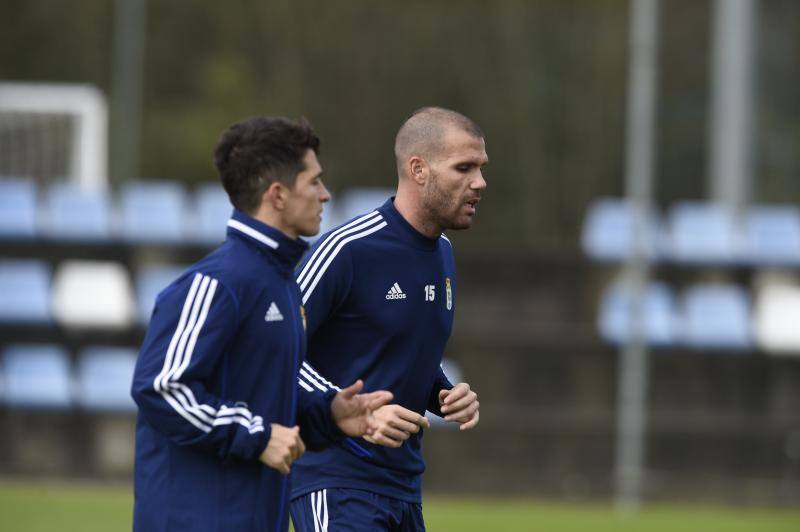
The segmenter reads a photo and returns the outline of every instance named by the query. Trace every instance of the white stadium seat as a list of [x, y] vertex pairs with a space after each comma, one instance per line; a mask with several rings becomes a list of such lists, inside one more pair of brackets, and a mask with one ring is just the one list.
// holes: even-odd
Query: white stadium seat
[[123, 264], [115, 262], [97, 261], [68, 261], [61, 264], [54, 277], [53, 286], [53, 314], [58, 323], [67, 327], [80, 328], [124, 328], [131, 325], [134, 315], [134, 306], [131, 286], [127, 270]]

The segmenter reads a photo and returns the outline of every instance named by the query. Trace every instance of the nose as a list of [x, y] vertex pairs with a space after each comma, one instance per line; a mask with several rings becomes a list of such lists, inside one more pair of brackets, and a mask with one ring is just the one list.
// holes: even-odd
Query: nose
[[470, 185], [471, 189], [479, 191], [483, 191], [487, 187], [487, 183], [483, 175], [479, 170], [477, 179], [473, 180]]
[[320, 185], [321, 187], [321, 191], [320, 195], [319, 200], [322, 203], [328, 202], [331, 198], [331, 196], [328, 190], [325, 186], [325, 185], [321, 183]]

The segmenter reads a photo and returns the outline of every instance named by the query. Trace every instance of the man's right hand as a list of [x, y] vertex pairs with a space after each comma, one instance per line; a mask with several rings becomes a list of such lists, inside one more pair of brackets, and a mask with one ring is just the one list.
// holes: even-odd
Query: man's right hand
[[405, 440], [409, 438], [411, 434], [416, 433], [422, 428], [429, 428], [430, 424], [427, 418], [417, 413], [396, 404], [391, 404], [380, 407], [372, 413], [373, 419], [373, 426], [377, 427], [370, 435], [364, 436], [365, 440], [371, 443], [394, 448], [400, 447]]
[[261, 462], [285, 475], [290, 473], [291, 464], [301, 456], [305, 451], [305, 446], [300, 436], [298, 425], [290, 428], [274, 423], [271, 426], [271, 436], [267, 446], [260, 456]]

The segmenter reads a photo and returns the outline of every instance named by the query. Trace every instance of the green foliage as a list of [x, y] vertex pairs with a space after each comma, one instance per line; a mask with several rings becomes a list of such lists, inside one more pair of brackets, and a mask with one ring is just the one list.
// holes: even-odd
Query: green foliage
[[[409, 1], [403, 2], [288, 0], [217, 2], [209, 0], [170, 0], [147, 3], [142, 146], [139, 176], [193, 181], [215, 179], [210, 152], [222, 129], [239, 118], [255, 114], [306, 115], [323, 138], [322, 160], [329, 186], [336, 192], [353, 185], [392, 186], [395, 180], [392, 145], [398, 125], [412, 110], [431, 103], [455, 108], [476, 119], [485, 131], [489, 156], [488, 189], [474, 229], [459, 239], [459, 248], [561, 250], [575, 248], [586, 205], [594, 196], [623, 194], [625, 101], [627, 80], [629, 2], [606, 0]], [[657, 193], [660, 203], [705, 196], [710, 2], [671, 0], [661, 19]], [[115, 1], [6, 0], [4, 11], [14, 16], [0, 17], [0, 78], [90, 82], [109, 92], [111, 85], [111, 31]], [[763, 31], [760, 49], [758, 130], [766, 141], [757, 145], [755, 198], [771, 201], [800, 201], [798, 103], [799, 74], [792, 61], [796, 58], [800, 8], [795, 0], [776, 0], [760, 7]]]

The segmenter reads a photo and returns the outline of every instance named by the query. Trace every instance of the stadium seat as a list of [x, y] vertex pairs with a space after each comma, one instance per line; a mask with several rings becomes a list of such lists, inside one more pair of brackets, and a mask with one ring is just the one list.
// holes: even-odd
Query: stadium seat
[[206, 184], [198, 188], [194, 196], [195, 223], [191, 232], [193, 237], [200, 242], [210, 244], [219, 244], [225, 239], [226, 231], [226, 224], [232, 213], [233, 208], [225, 191], [219, 184]]
[[742, 240], [732, 213], [719, 204], [686, 201], [674, 205], [669, 212], [669, 233], [666, 239], [666, 254], [668, 258], [679, 262], [713, 264], [729, 264], [737, 262], [742, 256]]
[[121, 263], [100, 261], [65, 261], [56, 271], [53, 282], [53, 314], [58, 323], [67, 327], [82, 328], [122, 328], [130, 326], [134, 315], [133, 298], [127, 270]]
[[79, 405], [86, 409], [100, 411], [136, 411], [136, 405], [132, 399], [130, 392], [137, 355], [136, 350], [129, 348], [93, 346], [84, 349], [79, 356], [77, 370], [77, 379], [76, 398]]
[[748, 297], [743, 289], [737, 285], [717, 284], [697, 284], [687, 289], [683, 294], [681, 322], [681, 338], [688, 346], [700, 348], [745, 349], [751, 347], [750, 320], [750, 309]]
[[120, 192], [120, 231], [123, 238], [131, 241], [143, 243], [177, 243], [183, 241], [185, 234], [184, 228], [186, 209], [185, 189], [177, 183], [169, 182], [135, 182], [124, 185]]
[[54, 185], [47, 191], [43, 233], [49, 236], [65, 239], [92, 240], [101, 240], [109, 238], [111, 231], [110, 217], [111, 211], [111, 203], [110, 198], [106, 190], [102, 188], [86, 189], [75, 183], [62, 183]]
[[747, 262], [757, 265], [800, 265], [800, 209], [792, 207], [758, 206], [750, 209], [747, 215], [745, 228], [746, 236], [746, 249], [745, 254]]
[[36, 186], [32, 180], [23, 178], [0, 176], [0, 236], [8, 238], [30, 238], [36, 235], [37, 219], [37, 209]]
[[149, 323], [157, 295], [173, 281], [179, 277], [186, 268], [186, 266], [173, 265], [151, 265], [142, 269], [136, 276], [137, 314], [137, 318], [141, 324], [145, 324]]
[[[583, 225], [581, 241], [584, 252], [594, 260], [603, 261], [622, 261], [634, 250], [634, 214], [628, 200], [612, 198], [597, 198], [590, 205]], [[654, 212], [651, 216], [646, 235], [646, 255], [651, 259], [656, 259], [658, 254], [659, 222], [657, 216]]]
[[367, 213], [379, 207], [389, 198], [395, 194], [394, 189], [380, 188], [369, 188], [357, 187], [346, 190], [337, 201], [337, 206], [336, 213], [340, 222], [344, 222], [356, 217]]
[[[676, 304], [672, 290], [664, 283], [653, 281], [645, 291], [643, 305], [644, 318], [643, 323], [645, 340], [647, 344], [655, 346], [666, 346], [675, 343]], [[617, 345], [623, 345], [633, 340], [631, 317], [631, 306], [633, 302], [633, 291], [629, 285], [621, 281], [613, 282], [605, 291], [601, 300], [598, 318], [598, 329], [602, 338], [607, 342]]]
[[756, 292], [753, 320], [753, 329], [756, 344], [765, 351], [778, 354], [794, 356], [800, 356], [800, 285], [793, 282], [783, 281], [766, 282]]
[[0, 260], [0, 321], [16, 323], [48, 323], [51, 319], [51, 269], [46, 263], [36, 260], [10, 260]]
[[69, 356], [62, 347], [54, 345], [10, 345], [3, 353], [3, 372], [5, 376], [5, 401], [9, 406], [24, 407], [52, 408], [56, 409], [69, 407], [72, 403], [72, 385], [70, 371]]

